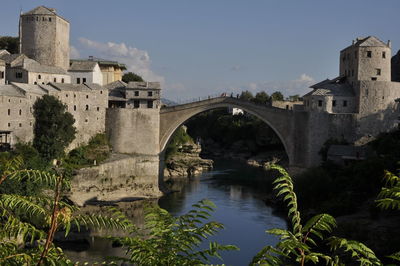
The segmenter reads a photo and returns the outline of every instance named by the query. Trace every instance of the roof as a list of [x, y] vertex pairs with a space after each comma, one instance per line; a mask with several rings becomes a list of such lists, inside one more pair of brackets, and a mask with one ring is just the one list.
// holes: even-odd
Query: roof
[[44, 6], [39, 6], [29, 11], [22, 14], [23, 15], [56, 15], [56, 10], [52, 8], [48, 8]]
[[378, 38], [374, 36], [370, 36], [363, 38], [364, 37], [359, 37], [355, 39], [357, 40], [353, 40], [353, 44], [349, 46], [342, 50], [345, 50], [351, 47], [383, 47], [390, 48], [388, 44], [382, 41]]
[[103, 87], [109, 90], [111, 90], [119, 88], [123, 88], [127, 86], [127, 83], [126, 83], [122, 81], [119, 80], [112, 82], [105, 85]]
[[25, 56], [26, 57], [20, 58], [17, 59], [19, 60], [14, 60], [11, 65], [11, 67], [21, 68], [30, 72], [41, 73], [45, 73], [58, 74], [67, 75], [67, 72], [63, 69], [59, 67], [43, 65], [34, 60], [29, 58]]
[[11, 84], [15, 87], [19, 88], [19, 89], [29, 93], [32, 93], [42, 95], [47, 94], [47, 91], [43, 89], [43, 88], [38, 85], [24, 83], [20, 83], [12, 82]]
[[90, 60], [84, 61], [72, 61], [71, 59], [71, 62], [70, 67], [68, 71], [73, 72], [93, 72], [95, 68], [98, 63], [94, 61], [88, 61]]
[[126, 87], [126, 89], [155, 89], [160, 90], [160, 83], [158, 82], [129, 82]]
[[50, 82], [48, 85], [55, 89], [59, 90], [60, 91], [86, 91], [99, 90], [103, 90], [106, 89], [99, 85], [94, 83], [76, 84], [58, 83]]
[[0, 85], [0, 96], [4, 96], [19, 97], [25, 97], [25, 96], [19, 89], [12, 85], [6, 84], [8, 85]]
[[73, 62], [83, 62], [87, 61], [96, 62], [98, 63], [100, 67], [103, 66], [113, 66], [121, 68], [122, 70], [126, 70], [127, 69], [125, 64], [117, 62], [117, 61], [108, 60], [95, 57], [90, 56], [89, 59], [71, 59], [70, 61], [71, 65]]
[[313, 90], [302, 97], [311, 96], [344, 96], [351, 97], [355, 96], [353, 89], [351, 85], [345, 81], [345, 77], [340, 76], [332, 80], [327, 79], [311, 86], [309, 87], [314, 89]]
[[3, 49], [0, 49], [0, 56], [4, 55], [5, 54], [10, 54], [7, 50]]
[[8, 53], [1, 53], [0, 51], [0, 59], [4, 60], [6, 63], [7, 64], [13, 64], [15, 60], [25, 57], [27, 57], [23, 54], [11, 54], [7, 52]]

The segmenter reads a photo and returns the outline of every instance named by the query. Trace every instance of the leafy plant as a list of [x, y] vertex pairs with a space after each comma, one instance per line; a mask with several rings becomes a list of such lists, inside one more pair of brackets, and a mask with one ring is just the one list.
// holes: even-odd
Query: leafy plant
[[107, 217], [95, 215], [82, 215], [78, 213], [78, 208], [71, 205], [62, 199], [61, 194], [64, 189], [68, 189], [70, 186], [69, 182], [59, 170], [51, 172], [46, 171], [19, 169], [23, 163], [20, 157], [17, 157], [12, 160], [5, 163], [2, 167], [0, 182], [0, 187], [5, 180], [11, 180], [18, 183], [22, 181], [35, 184], [44, 189], [53, 190], [52, 195], [42, 193], [34, 196], [26, 196], [18, 194], [0, 194], [0, 265], [24, 265], [41, 264], [62, 265], [71, 264], [71, 261], [66, 258], [61, 249], [52, 244], [55, 232], [60, 229], [64, 230], [67, 236], [72, 226], [79, 228], [82, 226], [93, 228], [119, 228], [126, 229], [130, 225], [122, 215], [116, 211], [113, 217]]
[[[399, 177], [395, 175], [388, 171], [385, 171], [385, 175], [384, 178], [386, 182], [386, 184], [381, 190], [381, 191], [378, 196], [376, 201], [378, 206], [382, 209], [393, 209], [400, 210], [400, 181]], [[389, 259], [390, 258], [399, 262], [400, 262], [400, 251], [389, 256]]]
[[137, 265], [146, 265], [150, 266], [157, 265], [163, 266], [174, 265], [201, 265], [209, 261], [209, 257], [216, 257], [221, 258], [219, 252], [229, 250], [238, 250], [238, 248], [232, 245], [221, 245], [215, 242], [209, 242], [208, 248], [202, 249], [202, 244], [208, 237], [213, 235], [223, 228], [222, 224], [214, 221], [206, 222], [211, 216], [210, 212], [217, 207], [209, 200], [203, 200], [193, 205], [193, 209], [186, 214], [178, 217], [174, 217], [165, 210], [158, 207], [150, 207], [146, 209], [145, 223], [145, 227], [142, 231], [134, 226], [131, 232], [135, 236], [131, 237], [111, 238], [116, 242], [122, 245], [127, 251], [128, 259], [118, 258], [122, 260], [128, 261]]
[[[310, 262], [315, 264], [324, 261], [329, 265], [342, 265], [340, 259], [347, 254], [359, 261], [361, 265], [381, 265], [380, 261], [375, 255], [373, 251], [361, 243], [340, 238], [332, 237], [327, 238], [326, 235], [331, 233], [336, 226], [336, 222], [334, 218], [328, 214], [320, 214], [316, 215], [307, 221], [303, 226], [298, 208], [297, 199], [292, 180], [286, 171], [280, 166], [274, 165], [270, 168], [278, 171], [279, 176], [273, 183], [275, 184], [274, 188], [277, 192], [277, 196], [281, 198], [287, 204], [288, 210], [288, 218], [290, 222], [291, 230], [277, 229], [271, 229], [266, 232], [276, 235], [280, 237], [280, 241], [275, 247], [267, 246], [264, 248], [253, 258], [252, 265], [266, 264], [267, 265], [282, 265], [289, 262], [297, 262], [300, 266]], [[321, 253], [319, 243], [324, 241], [328, 243], [334, 253], [334, 255]]]

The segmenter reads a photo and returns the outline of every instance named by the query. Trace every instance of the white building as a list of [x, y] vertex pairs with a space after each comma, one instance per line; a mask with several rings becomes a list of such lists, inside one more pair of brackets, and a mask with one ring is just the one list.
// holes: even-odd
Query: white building
[[95, 83], [101, 85], [103, 85], [103, 75], [100, 68], [98, 63], [94, 61], [83, 61], [71, 60], [71, 63], [70, 68], [68, 71], [71, 77], [71, 83], [74, 84]]

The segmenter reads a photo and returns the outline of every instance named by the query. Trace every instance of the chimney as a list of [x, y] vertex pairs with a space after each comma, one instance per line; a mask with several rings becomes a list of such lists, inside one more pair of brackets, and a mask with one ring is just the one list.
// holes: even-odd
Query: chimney
[[387, 45], [390, 49], [391, 47], [391, 40], [388, 40]]
[[355, 43], [355, 40], [352, 40], [352, 45], [356, 44]]

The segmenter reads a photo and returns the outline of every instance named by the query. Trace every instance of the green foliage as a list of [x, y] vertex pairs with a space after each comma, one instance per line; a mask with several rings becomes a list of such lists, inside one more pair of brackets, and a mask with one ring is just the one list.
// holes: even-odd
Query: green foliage
[[249, 91], [245, 90], [247, 91], [242, 91], [239, 97], [242, 100], [251, 101], [253, 98], [254, 100], [254, 98], [253, 94]]
[[[111, 217], [88, 215], [82, 215], [77, 213], [78, 209], [67, 202], [63, 200], [59, 200], [59, 189], [70, 189], [70, 184], [62, 175], [59, 170], [51, 172], [45, 171], [21, 169], [23, 162], [20, 157], [16, 157], [8, 161], [2, 162], [0, 174], [0, 187], [3, 185], [5, 180], [10, 180], [18, 184], [23, 182], [36, 184], [34, 185], [55, 193], [54, 198], [49, 196], [49, 192], [32, 196], [26, 196], [14, 193], [3, 192], [0, 197], [0, 265], [36, 265], [40, 260], [46, 265], [73, 265], [71, 261], [66, 258], [61, 249], [55, 246], [52, 242], [52, 237], [50, 243], [48, 237], [54, 228], [55, 231], [62, 229], [68, 234], [72, 226], [79, 228], [82, 226], [93, 228], [111, 228], [128, 229], [130, 223], [116, 211]], [[48, 248], [43, 243], [49, 243]]]
[[388, 171], [385, 171], [385, 175], [384, 178], [386, 182], [386, 186], [382, 188], [378, 196], [376, 201], [378, 206], [379, 207], [383, 209], [395, 209], [400, 210], [400, 178], [393, 174]]
[[193, 139], [188, 134], [183, 126], [181, 126], [176, 130], [171, 138], [171, 139], [166, 148], [165, 160], [167, 160], [177, 152], [179, 146], [188, 143], [193, 143]]
[[[210, 257], [215, 257], [220, 258], [220, 251], [235, 250], [239, 249], [231, 245], [221, 245], [215, 242], [209, 242], [208, 248], [202, 249], [200, 246], [208, 237], [216, 234], [219, 230], [224, 228], [222, 224], [214, 221], [206, 222], [211, 216], [210, 212], [212, 212], [216, 207], [211, 201], [203, 200], [193, 205], [193, 209], [186, 214], [178, 217], [174, 217], [165, 210], [158, 207], [150, 207], [146, 209], [145, 223], [145, 227], [142, 231], [135, 227], [131, 232], [136, 236], [130, 237], [111, 238], [115, 241], [127, 249], [128, 261], [137, 265], [151, 266], [156, 265], [164, 266], [173, 265], [203, 265], [208, 262]], [[125, 260], [121, 257], [120, 260]]]
[[72, 115], [66, 111], [67, 107], [54, 96], [46, 95], [36, 101], [33, 107], [34, 109], [35, 124], [34, 129], [34, 141], [33, 139], [34, 146], [44, 159], [49, 160], [62, 157], [65, 148], [72, 142], [75, 137], [76, 129], [73, 125], [75, 121]]
[[[326, 238], [326, 235], [331, 234], [336, 225], [335, 219], [330, 214], [320, 214], [316, 215], [307, 221], [303, 226], [298, 208], [297, 197], [294, 188], [292, 180], [286, 171], [280, 166], [273, 165], [271, 168], [275, 170], [279, 173], [279, 177], [274, 181], [274, 188], [277, 192], [277, 196], [281, 198], [286, 203], [288, 210], [288, 219], [290, 223], [291, 230], [277, 229], [271, 229], [266, 232], [276, 235], [280, 237], [280, 241], [275, 247], [269, 246], [264, 248], [253, 258], [252, 265], [266, 264], [269, 265], [281, 265], [296, 262], [300, 265], [304, 265], [308, 263], [316, 264], [323, 261], [328, 265], [343, 265], [341, 261], [343, 257], [345, 261], [348, 254], [362, 265], [382, 265], [378, 258], [375, 256], [374, 252], [363, 244], [356, 241], [333, 237]], [[325, 254], [320, 251], [323, 241], [327, 242], [335, 253], [333, 254]]]
[[94, 161], [96, 161], [96, 164], [100, 163], [107, 159], [110, 155], [111, 151], [110, 145], [106, 135], [102, 133], [102, 134], [99, 133], [92, 137], [89, 141], [87, 145], [81, 146], [70, 151], [68, 155], [65, 159], [65, 164], [74, 169], [80, 168], [92, 165], [94, 164]]
[[289, 101], [295, 102], [293, 101], [299, 101], [301, 98], [299, 94], [295, 94], [297, 95], [293, 95], [289, 96]]
[[264, 104], [264, 105], [270, 102], [271, 98], [270, 97], [265, 91], [260, 91], [262, 92], [258, 92], [255, 96], [254, 99], [252, 99], [253, 102], [259, 104]]
[[9, 53], [14, 54], [18, 54], [19, 52], [19, 39], [18, 37], [4, 36], [0, 36], [0, 50], [3, 49], [7, 50]]
[[283, 101], [284, 99], [284, 97], [282, 93], [278, 91], [277, 91], [273, 93], [272, 92], [271, 97], [272, 101]]
[[137, 82], [142, 82], [144, 81], [142, 77], [132, 72], [127, 72], [129, 73], [125, 73], [122, 77], [122, 81], [126, 82], [127, 83], [132, 82], [130, 81]]

